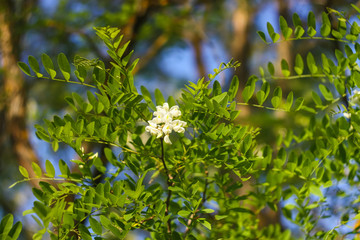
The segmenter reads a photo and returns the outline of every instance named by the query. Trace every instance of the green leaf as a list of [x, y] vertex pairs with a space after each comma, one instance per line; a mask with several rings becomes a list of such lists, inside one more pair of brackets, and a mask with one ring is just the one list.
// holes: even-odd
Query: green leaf
[[347, 32], [347, 25], [346, 20], [344, 21], [339, 21], [338, 26], [338, 30], [339, 32], [342, 36], [343, 38]]
[[180, 210], [177, 214], [181, 216], [181, 217], [188, 218], [190, 216], [191, 212], [189, 211], [184, 210]]
[[216, 96], [222, 93], [222, 89], [220, 84], [216, 79], [213, 84], [213, 96]]
[[253, 94], [255, 90], [255, 84], [257, 80], [258, 79], [254, 76], [251, 76], [248, 80], [244, 89], [242, 93], [243, 99], [246, 104], [249, 101]]
[[43, 65], [48, 74], [49, 74], [51, 79], [54, 79], [56, 76], [56, 70], [55, 72], [53, 63], [51, 59], [47, 54], [43, 53], [41, 57]]
[[34, 162], [32, 162], [32, 167], [36, 176], [40, 178], [41, 176], [42, 178], [42, 171], [38, 164]]
[[296, 99], [293, 109], [293, 111], [299, 111], [301, 108], [303, 104], [304, 100], [304, 98], [302, 97], [298, 97], [300, 98]]
[[165, 102], [165, 100], [162, 93], [161, 92], [157, 87], [155, 90], [155, 95], [156, 105], [159, 106], [164, 104]]
[[85, 67], [83, 66], [78, 66], [77, 70], [74, 71], [75, 75], [79, 81], [83, 83], [85, 80], [87, 76], [87, 71]]
[[246, 135], [246, 136], [243, 141], [242, 144], [241, 152], [245, 154], [250, 148], [252, 143], [252, 138], [250, 134]]
[[341, 33], [333, 29], [331, 32], [331, 33], [333, 36], [334, 37], [338, 39], [342, 39], [343, 36], [340, 34]]
[[267, 23], [267, 29], [270, 37], [274, 43], [280, 39], [280, 35], [274, 32], [274, 29], [272, 25], [268, 22]]
[[317, 32], [316, 31], [314, 28], [310, 27], [309, 27], [307, 31], [307, 34], [311, 37], [315, 36]]
[[66, 81], [67, 81], [71, 78], [70, 77], [71, 68], [68, 60], [64, 53], [60, 53], [57, 58], [57, 61], [60, 69]]
[[336, 89], [341, 96], [345, 94], [345, 86], [344, 82], [336, 78], [334, 81], [334, 84]]
[[81, 239], [86, 240], [92, 240], [91, 234], [90, 233], [86, 226], [82, 225], [84, 224], [79, 224], [78, 227], [78, 229], [80, 233]]
[[57, 152], [59, 148], [59, 144], [58, 140], [53, 140], [51, 144], [52, 144], [53, 151], [56, 152]]
[[105, 66], [104, 62], [100, 61], [96, 64], [98, 65], [94, 68], [93, 73], [92, 75], [96, 82], [103, 83], [105, 82], [106, 78]]
[[268, 62], [268, 66], [267, 64], [268, 70], [271, 76], [274, 76], [275, 72], [275, 70], [274, 66], [272, 62]]
[[77, 103], [80, 108], [82, 108], [83, 104], [84, 104], [84, 100], [83, 99], [78, 93], [74, 92], [72, 92], [72, 97], [76, 103]]
[[323, 37], [327, 37], [331, 32], [331, 25], [323, 24], [321, 27], [320, 32]]
[[265, 94], [263, 90], [261, 90], [257, 92], [256, 95], [257, 100], [260, 106], [261, 105], [264, 103], [265, 99]]
[[127, 66], [128, 63], [131, 57], [134, 52], [134, 50], [133, 50], [131, 51], [130, 52], [130, 53], [126, 55], [126, 56], [122, 58], [122, 64], [123, 66]]
[[346, 39], [352, 42], [355, 42], [358, 38], [358, 36], [356, 35], [351, 34], [347, 34], [346, 37]]
[[215, 215], [215, 219], [217, 220], [221, 220], [226, 218], [229, 216], [227, 215]]
[[111, 163], [111, 164], [116, 165], [117, 161], [117, 160], [114, 154], [110, 148], [105, 148], [104, 151], [106, 159]]
[[283, 77], [288, 77], [290, 74], [289, 66], [286, 60], [284, 59], [282, 59], [281, 62], [281, 68], [282, 74], [285, 76]]
[[229, 101], [233, 101], [235, 98], [239, 89], [239, 80], [237, 76], [235, 75], [232, 80], [228, 91]]
[[314, 194], [314, 195], [322, 198], [323, 196], [322, 192], [320, 188], [320, 187], [313, 185], [312, 185], [309, 187], [310, 193]]
[[296, 13], [294, 13], [292, 17], [293, 24], [295, 27], [303, 25], [302, 24], [302, 22], [298, 14]]
[[61, 173], [63, 177], [67, 178], [70, 174], [70, 170], [66, 163], [66, 162], [61, 159], [59, 161], [59, 168]]
[[27, 75], [33, 77], [30, 71], [30, 70], [29, 66], [25, 63], [23, 62], [18, 62], [17, 64], [20, 69]]
[[322, 23], [321, 27], [320, 32], [323, 37], [327, 37], [331, 32], [331, 23], [330, 21], [327, 13], [323, 12], [322, 15]]
[[264, 78], [265, 74], [263, 67], [259, 66], [259, 72], [261, 77]]
[[294, 69], [297, 74], [300, 75], [303, 73], [304, 65], [303, 60], [300, 54], [297, 54], [295, 60], [295, 64]]
[[104, 110], [104, 106], [101, 102], [97, 102], [96, 108], [94, 109], [96, 109], [96, 113], [99, 114]]
[[141, 86], [141, 92], [144, 99], [149, 105], [150, 108], [155, 111], [156, 109], [156, 108], [152, 100], [150, 92], [145, 88], [147, 87]]
[[316, 21], [314, 13], [311, 10], [308, 15], [307, 23], [308, 27], [307, 34], [311, 37], [313, 37], [316, 33]]
[[95, 122], [93, 122], [89, 123], [86, 127], [86, 131], [88, 132], [89, 136], [93, 136], [95, 128]]
[[7, 237], [12, 228], [13, 224], [13, 215], [11, 214], [7, 214], [7, 215], [3, 217], [0, 223], [0, 238], [1, 236], [3, 240], [7, 240], [8, 239]]
[[280, 16], [279, 23], [280, 21], [280, 28], [283, 35], [285, 39], [287, 39], [291, 36], [292, 32], [292, 29], [288, 27], [288, 26], [287, 22], [283, 16]]
[[322, 106], [322, 104], [323, 106], [322, 101], [319, 95], [314, 91], [312, 91], [312, 98], [315, 103], [317, 106]]
[[274, 108], [278, 108], [279, 104], [280, 105], [282, 98], [282, 89], [279, 87], [278, 87], [274, 90], [273, 94], [273, 98], [272, 96], [271, 102]]
[[130, 41], [127, 42], [120, 47], [117, 52], [117, 56], [120, 58], [122, 58], [125, 51], [130, 43]]
[[19, 239], [19, 236], [21, 232], [22, 228], [22, 224], [21, 222], [17, 222], [12, 228], [9, 233], [8, 236], [11, 237], [12, 240], [16, 240]]
[[356, 71], [358, 70], [353, 70], [351, 73], [351, 78], [355, 83], [358, 88], [360, 88], [360, 72]]
[[292, 91], [288, 94], [287, 99], [285, 105], [285, 109], [288, 111], [290, 111], [291, 108], [293, 103], [293, 93]]
[[43, 75], [39, 73], [40, 70], [38, 60], [37, 62], [36, 58], [30, 55], [28, 58], [29, 64], [31, 68], [35, 73], [37, 77], [41, 77]]
[[207, 228], [207, 229], [211, 230], [211, 225], [208, 221], [204, 220], [205, 221], [201, 221], [201, 224]]
[[352, 7], [359, 13], [360, 13], [360, 8], [358, 8], [355, 4], [351, 4]]
[[333, 99], [333, 95], [332, 93], [325, 85], [321, 84], [320, 83], [319, 88], [324, 97], [327, 101], [332, 101]]
[[204, 209], [202, 210], [201, 211], [201, 212], [206, 213], [212, 213], [215, 211], [212, 209]]
[[19, 170], [22, 176], [26, 177], [24, 178], [29, 178], [29, 174], [27, 170], [27, 169], [20, 165], [19, 168]]
[[47, 159], [45, 165], [47, 174], [46, 175], [51, 178], [54, 178], [55, 176], [55, 169], [51, 162], [48, 160]]
[[322, 53], [321, 55], [323, 70], [323, 72], [329, 74], [330, 72], [330, 68], [328, 59], [325, 54]]
[[305, 32], [304, 28], [301, 26], [296, 26], [295, 29], [294, 34], [297, 39], [301, 38], [304, 34]]
[[351, 26], [350, 33], [356, 37], [357, 39], [357, 35], [358, 36], [360, 32], [360, 28], [356, 21], [354, 21]]
[[309, 52], [307, 56], [307, 65], [311, 73], [312, 74], [316, 74], [318, 70], [318, 67], [317, 67], [313, 56], [311, 52]]
[[257, 31], [258, 34], [262, 40], [266, 43], [267, 43], [265, 34], [263, 34], [265, 33], [261, 31]]
[[259, 90], [256, 95], [258, 103], [261, 105], [264, 103], [270, 92], [270, 84], [267, 82], [263, 82], [260, 92]]
[[89, 219], [90, 226], [92, 230], [93, 230], [95, 234], [100, 235], [102, 234], [102, 227], [101, 225], [97, 220], [90, 216]]
[[227, 92], [225, 92], [221, 94], [213, 97], [213, 98], [210, 99], [213, 100], [219, 103], [227, 96]]
[[99, 133], [100, 137], [105, 138], [106, 138], [107, 134], [108, 126], [108, 124], [104, 124], [106, 125], [101, 126], [99, 130]]

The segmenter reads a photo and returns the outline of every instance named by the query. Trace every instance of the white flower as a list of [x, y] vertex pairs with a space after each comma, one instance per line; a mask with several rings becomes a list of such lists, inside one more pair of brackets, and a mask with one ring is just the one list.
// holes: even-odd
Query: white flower
[[88, 157], [90, 158], [87, 159], [93, 159], [98, 157], [98, 152], [96, 152], [96, 153]]
[[158, 129], [156, 124], [154, 122], [150, 121], [149, 122], [149, 126], [146, 126], [145, 130], [148, 132], [149, 132], [153, 135], [158, 135], [159, 131], [159, 129]]
[[181, 115], [181, 111], [180, 111], [178, 106], [176, 104], [174, 107], [173, 105], [170, 109], [170, 112], [173, 117], [180, 117]]
[[156, 137], [157, 138], [159, 138], [163, 136], [163, 133], [160, 129]]
[[351, 117], [351, 113], [345, 112], [343, 113], [344, 117], [349, 119]]
[[180, 133], [185, 133], [185, 127], [187, 123], [178, 119], [174, 120], [173, 119], [181, 116], [181, 112], [178, 105], [173, 106], [169, 109], [169, 103], [165, 103], [161, 106], [157, 106], [154, 114], [154, 118], [148, 122], [150, 126], [146, 126], [145, 130], [151, 134], [155, 135], [159, 138], [164, 136], [164, 142], [168, 144], [172, 144], [170, 140], [169, 134], [173, 131]]
[[169, 135], [172, 131], [172, 125], [170, 123], [166, 123], [162, 129], [162, 130], [165, 135]]
[[184, 128], [187, 124], [186, 122], [179, 120], [175, 120], [171, 123], [173, 123], [172, 127], [174, 131], [179, 133], [183, 133], [185, 132], [185, 128]]
[[168, 103], [164, 103], [162, 107], [167, 113], [169, 111], [169, 107]]
[[163, 117], [162, 122], [166, 123], [170, 123], [172, 121], [172, 117], [171, 113], [167, 112]]

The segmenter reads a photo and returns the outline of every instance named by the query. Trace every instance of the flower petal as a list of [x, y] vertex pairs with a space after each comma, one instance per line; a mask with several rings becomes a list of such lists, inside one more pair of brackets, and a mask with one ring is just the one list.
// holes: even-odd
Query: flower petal
[[165, 135], [164, 140], [164, 142], [168, 144], [172, 144], [172, 142], [170, 140], [169, 135]]

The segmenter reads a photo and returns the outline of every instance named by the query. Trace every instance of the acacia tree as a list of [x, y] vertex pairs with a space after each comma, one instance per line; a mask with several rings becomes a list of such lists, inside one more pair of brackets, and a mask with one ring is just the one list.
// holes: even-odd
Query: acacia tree
[[[50, 161], [46, 161], [44, 173], [36, 162], [32, 164], [35, 178], [21, 165], [19, 169], [25, 181], [39, 180], [40, 189], [32, 189], [36, 199], [33, 208], [24, 214], [33, 214], [41, 229], [34, 235], [34, 239], [42, 239], [46, 233], [53, 239], [92, 239], [125, 238], [128, 233], [137, 229], [145, 230], [152, 239], [255, 239], [260, 238], [279, 239], [291, 239], [291, 229], [282, 230], [278, 223], [259, 229], [258, 214], [267, 206], [276, 211], [280, 207], [283, 216], [293, 223], [297, 224], [306, 238], [335, 239], [339, 234], [353, 236], [359, 232], [356, 228], [345, 232], [338, 232], [339, 228], [359, 218], [357, 207], [358, 197], [358, 163], [360, 119], [358, 115], [360, 69], [357, 62], [359, 56], [360, 46], [357, 42], [360, 31], [357, 21], [351, 21], [341, 12], [330, 10], [338, 20], [338, 28], [333, 27], [326, 12], [322, 14], [321, 28], [317, 31], [315, 15], [310, 11], [306, 28], [297, 14], [293, 15], [293, 27], [281, 16], [280, 27], [282, 40], [271, 24], [267, 25], [268, 37], [262, 32], [257, 32], [266, 43], [269, 38], [274, 43], [285, 41], [317, 39], [341, 42], [345, 51], [335, 50], [336, 61], [326, 54], [321, 54], [321, 64], [317, 63], [312, 53], [307, 53], [305, 57], [296, 54], [293, 70], [285, 59], [281, 61], [281, 76], [277, 76], [273, 62], [268, 64], [266, 71], [260, 66], [259, 76], [251, 75], [241, 93], [243, 102], [235, 101], [240, 81], [234, 75], [228, 91], [224, 91], [216, 79], [222, 70], [240, 67], [238, 62], [223, 64], [211, 74], [195, 83], [190, 82], [182, 92], [180, 99], [169, 98], [165, 100], [160, 90], [156, 89], [153, 96], [144, 86], [138, 91], [135, 86], [133, 72], [138, 61], [130, 61], [132, 52], [127, 53], [128, 44], [121, 43], [123, 37], [118, 28], [95, 28], [96, 32], [108, 48], [107, 52], [112, 59], [108, 68], [101, 60], [76, 56], [73, 63], [76, 68], [73, 72], [67, 57], [61, 53], [57, 56], [58, 72], [48, 54], [43, 54], [41, 60], [46, 73], [41, 71], [36, 58], [29, 56], [28, 64], [21, 62], [17, 63], [26, 75], [81, 85], [88, 90], [85, 97], [75, 93], [65, 99], [77, 114], [45, 120], [45, 127], [37, 126], [37, 137], [51, 143], [54, 150], [58, 150], [59, 142], [65, 143], [75, 150], [80, 159], [71, 160], [79, 166], [80, 173], [72, 172], [64, 160], [59, 160], [59, 175]], [[296, 115], [300, 121], [297, 127], [279, 133], [276, 143], [258, 144], [257, 136], [262, 134], [261, 129], [236, 123], [239, 105], [253, 106], [268, 111], [284, 112], [289, 117]], [[269, 80], [293, 79], [322, 80], [317, 89], [303, 96], [296, 96], [294, 92], [289, 92], [284, 101], [282, 87], [270, 87]], [[13, 224], [13, 216], [7, 215], [0, 223], [0, 233], [3, 238], [16, 239], [21, 229], [21, 223]], [[355, 192], [338, 195], [348, 203], [339, 210], [332, 202], [335, 198], [327, 194], [335, 189], [340, 180]], [[98, 153], [86, 152], [81, 145], [86, 142], [105, 144], [104, 154], [109, 163], [104, 164]], [[335, 212], [340, 212], [339, 225], [328, 229], [322, 227], [322, 221]], [[241, 191], [245, 181], [252, 181], [253, 187], [247, 192]], [[56, 189], [47, 181], [59, 181]], [[74, 202], [64, 201], [67, 196], [74, 196]], [[360, 9], [352, 5], [359, 14]], [[343, 105], [344, 98], [349, 105]], [[72, 79], [72, 71], [77, 79]], [[99, 174], [94, 176], [95, 168]]]

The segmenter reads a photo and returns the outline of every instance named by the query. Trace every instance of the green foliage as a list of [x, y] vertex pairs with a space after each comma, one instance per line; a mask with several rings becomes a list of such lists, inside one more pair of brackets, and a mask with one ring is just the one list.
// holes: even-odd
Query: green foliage
[[0, 224], [0, 239], [9, 240], [17, 240], [21, 232], [22, 227], [22, 223], [20, 222], [16, 222], [13, 226], [13, 222], [14, 220], [13, 215], [9, 214], [5, 216], [4, 216], [1, 221]]
[[[350, 187], [358, 187], [360, 115], [356, 100], [359, 93], [354, 88], [359, 87], [360, 71], [357, 61], [360, 55], [360, 45], [356, 41], [360, 31], [355, 23], [350, 23], [341, 12], [330, 10], [338, 19], [338, 29], [332, 29], [327, 13], [322, 14], [321, 36], [317, 37], [316, 18], [313, 12], [308, 13], [307, 27], [303, 27], [298, 14], [293, 15], [293, 29], [282, 16], [279, 21], [283, 40], [270, 23], [266, 24], [268, 33], [273, 43], [287, 40], [310, 39], [325, 39], [344, 43], [344, 53], [338, 49], [333, 56], [321, 55], [321, 64], [317, 63], [312, 53], [306, 53], [306, 62], [300, 54], [296, 54], [294, 70], [285, 60], [281, 60], [281, 76], [276, 76], [275, 65], [269, 61], [266, 71], [260, 66], [260, 77], [251, 75], [239, 94], [239, 80], [235, 75], [227, 91], [223, 90], [216, 76], [225, 69], [239, 67], [239, 62], [223, 63], [208, 76], [210, 81], [203, 79], [187, 84], [176, 101], [171, 97], [166, 101], [160, 89], [156, 89], [153, 95], [142, 85], [140, 94], [134, 84], [133, 70], [138, 60], [131, 61], [132, 52], [124, 56], [129, 43], [122, 43], [122, 36], [117, 28], [95, 28], [96, 33], [104, 42], [112, 59], [108, 67], [98, 59], [89, 60], [76, 55], [73, 64], [77, 70], [72, 71], [67, 57], [60, 52], [56, 61], [64, 79], [57, 79], [58, 74], [51, 59], [44, 53], [41, 58], [43, 66], [49, 77], [40, 72], [40, 66], [35, 57], [29, 56], [29, 66], [19, 61], [18, 66], [29, 76], [79, 84], [91, 89], [83, 95], [73, 93], [65, 99], [76, 114], [45, 120], [45, 126], [35, 125], [39, 138], [52, 144], [55, 152], [61, 142], [74, 149], [79, 158], [71, 160], [78, 168], [78, 172], [71, 170], [65, 160], [59, 160], [58, 166], [61, 174], [57, 176], [53, 164], [47, 160], [45, 164], [45, 173], [36, 163], [32, 164], [33, 171], [39, 180], [39, 188], [33, 188], [33, 194], [37, 198], [32, 208], [23, 214], [31, 214], [40, 227], [33, 239], [42, 239], [46, 233], [53, 239], [124, 239], [129, 232], [138, 229], [146, 231], [152, 239], [291, 239], [292, 233], [273, 223], [261, 229], [258, 217], [264, 208], [279, 212], [289, 221], [298, 225], [307, 239], [333, 239], [340, 234], [336, 229], [358, 218], [358, 191], [344, 209], [339, 226], [326, 231], [320, 230], [321, 220], [326, 218], [334, 210], [326, 193], [339, 181], [344, 181]], [[257, 144], [257, 135], [262, 133], [260, 128], [240, 124], [237, 118], [241, 113], [238, 109], [239, 105], [284, 112], [290, 116], [299, 116], [300, 126], [295, 129], [285, 129], [274, 142]], [[171, 144], [165, 144], [166, 140], [163, 136], [149, 135], [147, 127], [151, 127], [152, 111], [156, 111], [167, 102], [170, 108], [179, 105], [180, 119], [187, 123], [185, 132], [177, 131], [170, 134]], [[310, 93], [302, 96], [273, 84], [275, 80], [308, 79], [322, 79]], [[8, 215], [0, 223], [0, 235], [17, 236], [22, 224], [15, 224], [12, 228], [13, 218]], [[85, 152], [83, 146], [85, 142], [100, 143], [103, 151], [97, 153]], [[20, 165], [19, 170], [26, 182], [30, 179], [29, 172]], [[352, 104], [347, 97], [351, 92], [355, 96]], [[358, 230], [351, 230], [344, 234], [354, 236]], [[265, 33], [258, 32], [262, 40], [266, 41]], [[244, 191], [246, 184], [253, 186], [248, 192]]]

